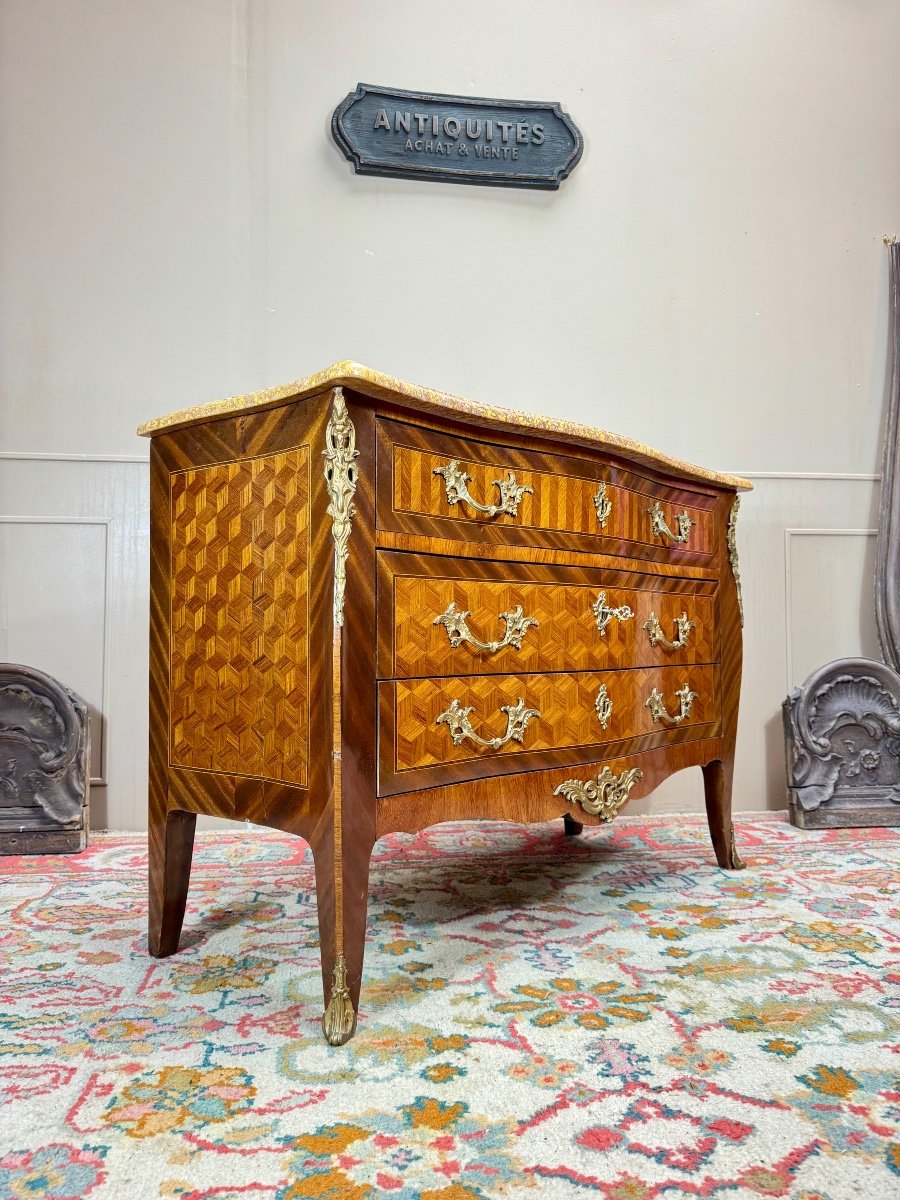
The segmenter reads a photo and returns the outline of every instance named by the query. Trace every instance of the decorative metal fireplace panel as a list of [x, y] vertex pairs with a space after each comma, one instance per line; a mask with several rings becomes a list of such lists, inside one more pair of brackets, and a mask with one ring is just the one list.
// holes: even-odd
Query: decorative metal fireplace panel
[[0, 664], [0, 854], [74, 853], [85, 848], [88, 834], [89, 752], [89, 719], [87, 704], [54, 678], [33, 668], [12, 664]]

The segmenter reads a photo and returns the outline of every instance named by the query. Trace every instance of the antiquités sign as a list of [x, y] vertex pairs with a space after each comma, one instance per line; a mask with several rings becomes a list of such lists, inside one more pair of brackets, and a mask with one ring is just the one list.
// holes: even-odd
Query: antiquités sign
[[358, 173], [467, 183], [557, 189], [582, 157], [583, 141], [579, 129], [557, 103], [476, 98], [406, 91], [361, 84], [336, 107], [332, 120], [332, 136]]

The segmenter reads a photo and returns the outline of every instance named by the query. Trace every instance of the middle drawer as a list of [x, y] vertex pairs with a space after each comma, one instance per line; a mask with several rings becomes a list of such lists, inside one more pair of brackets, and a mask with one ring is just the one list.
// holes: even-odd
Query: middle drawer
[[717, 581], [573, 566], [551, 566], [462, 559], [379, 550], [377, 595], [378, 651], [377, 674], [380, 679], [612, 669], [718, 662], [719, 658], [714, 610]]

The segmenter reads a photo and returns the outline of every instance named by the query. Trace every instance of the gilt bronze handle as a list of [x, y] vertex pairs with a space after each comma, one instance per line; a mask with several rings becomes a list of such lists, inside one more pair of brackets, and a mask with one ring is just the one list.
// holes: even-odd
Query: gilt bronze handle
[[517, 605], [512, 611], [499, 614], [506, 625], [505, 634], [500, 641], [483, 642], [472, 634], [467, 623], [467, 618], [472, 614], [468, 611], [458, 609], [455, 602], [451, 602], [445, 611], [433, 620], [432, 625], [444, 625], [451, 645], [454, 649], [465, 642], [478, 650], [493, 654], [509, 645], [520, 651], [522, 647], [522, 640], [529, 627], [540, 625], [538, 620], [524, 615], [523, 606]]
[[462, 707], [455, 698], [449, 707], [436, 718], [436, 724], [447, 724], [454, 745], [459, 745], [467, 738], [476, 744], [491, 749], [498, 749], [511, 740], [522, 744], [526, 727], [532, 718], [540, 718], [540, 711], [526, 708], [524, 700], [520, 697], [515, 705], [504, 706], [500, 709], [507, 715], [507, 730], [502, 736], [484, 740], [473, 729], [468, 716], [474, 711], [473, 707]]
[[655, 501], [653, 505], [647, 510], [651, 517], [653, 536], [664, 536], [674, 543], [685, 544], [689, 541], [691, 529], [696, 522], [689, 515], [686, 510], [676, 516], [676, 521], [678, 528], [678, 534], [673, 533], [667, 524], [665, 514], [659, 501]]
[[627, 621], [635, 615], [629, 606], [625, 605], [613, 607], [607, 605], [607, 594], [605, 590], [598, 592], [597, 599], [591, 607], [595, 616], [597, 628], [601, 637], [605, 636], [606, 628], [613, 619]]
[[654, 688], [645, 702], [645, 706], [650, 710], [654, 723], [660, 722], [673, 725], [678, 725], [689, 717], [693, 703], [698, 694], [690, 689], [686, 682], [675, 694], [680, 703], [679, 712], [673, 716], [667, 712], [664, 699], [658, 689]]
[[655, 613], [651, 612], [643, 627], [647, 631], [651, 646], [661, 645], [667, 649], [674, 650], [684, 648], [687, 644], [690, 633], [694, 628], [694, 624], [688, 617], [686, 612], [675, 618], [676, 636], [674, 640], [668, 640], [665, 636], [659, 621]]
[[468, 491], [467, 483], [473, 478], [460, 468], [459, 461], [454, 459], [445, 466], [434, 468], [432, 473], [443, 476], [445, 483], [446, 497], [449, 504], [466, 503], [476, 510], [492, 517], [502, 514], [517, 516], [519, 504], [524, 493], [533, 494], [533, 487], [519, 484], [513, 472], [508, 470], [506, 480], [494, 480], [493, 484], [500, 490], [500, 504], [484, 505], [475, 500]]

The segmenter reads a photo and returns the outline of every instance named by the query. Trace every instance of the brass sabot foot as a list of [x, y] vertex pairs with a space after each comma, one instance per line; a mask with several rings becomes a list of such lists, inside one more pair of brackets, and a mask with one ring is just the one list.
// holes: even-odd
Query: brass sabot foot
[[331, 994], [330, 999], [322, 1019], [323, 1033], [328, 1043], [333, 1046], [344, 1045], [353, 1035], [356, 1028], [357, 1016], [352, 1004], [346, 981], [346, 965], [343, 955], [339, 955], [334, 966]]
[[740, 857], [737, 851], [735, 837], [735, 832], [733, 823], [730, 828], [729, 859], [726, 869], [737, 870], [741, 870], [746, 868], [746, 864]]

